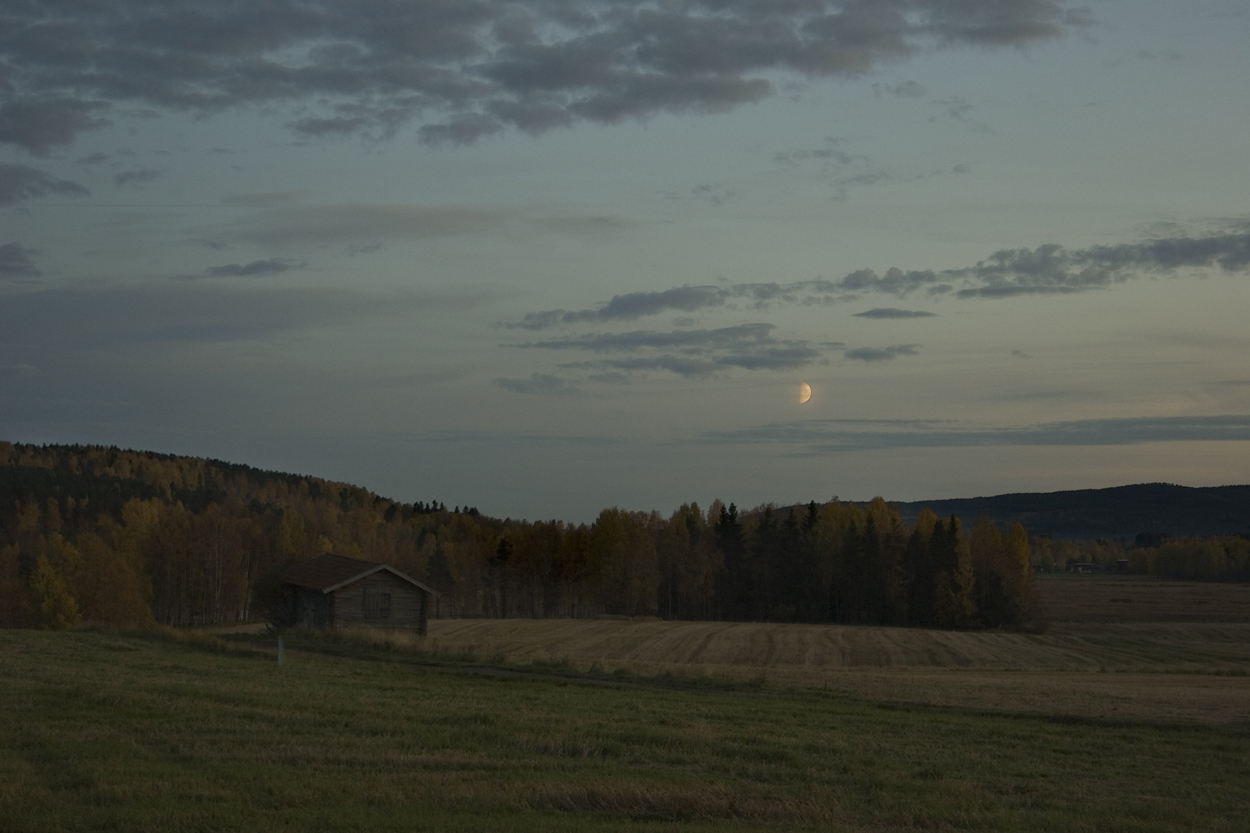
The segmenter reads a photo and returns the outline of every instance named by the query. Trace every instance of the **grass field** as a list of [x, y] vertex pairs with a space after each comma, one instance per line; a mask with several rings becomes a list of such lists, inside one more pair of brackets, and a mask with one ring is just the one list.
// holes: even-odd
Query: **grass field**
[[1201, 582], [1164, 581], [1144, 576], [1057, 574], [1036, 576], [1044, 614], [1052, 623], [1250, 623], [1250, 585]]
[[437, 620], [426, 639], [380, 632], [292, 633], [285, 664], [275, 664], [273, 640], [259, 633], [0, 632], [0, 831], [443, 831], [706, 830], [1241, 831], [1250, 800], [1250, 588], [1128, 578], [1045, 576], [1040, 587], [1052, 623], [1043, 633], [963, 633], [883, 628], [636, 620]]
[[[1250, 800], [1250, 727], [1146, 720], [1063, 720], [962, 709], [890, 706], [821, 691], [750, 687], [721, 691], [663, 688], [634, 677], [617, 686], [597, 680], [472, 672], [452, 661], [428, 666], [429, 655], [363, 647], [351, 657], [292, 651], [282, 667], [244, 643], [232, 648], [213, 638], [1, 631], [0, 830], [268, 831], [513, 830], [716, 830], [1231, 831], [1243, 829]], [[353, 642], [337, 641], [350, 655]]]

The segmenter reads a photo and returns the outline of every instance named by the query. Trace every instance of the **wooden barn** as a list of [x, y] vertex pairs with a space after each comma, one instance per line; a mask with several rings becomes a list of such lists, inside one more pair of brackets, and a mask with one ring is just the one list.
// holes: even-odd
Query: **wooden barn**
[[282, 577], [284, 597], [289, 604], [288, 621], [294, 624], [317, 628], [363, 625], [410, 630], [425, 635], [431, 599], [438, 595], [433, 589], [385, 564], [346, 557], [331, 553], [325, 553], [291, 567]]

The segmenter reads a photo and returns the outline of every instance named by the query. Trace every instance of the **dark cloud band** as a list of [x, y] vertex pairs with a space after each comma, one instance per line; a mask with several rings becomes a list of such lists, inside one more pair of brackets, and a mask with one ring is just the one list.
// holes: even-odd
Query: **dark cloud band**
[[212, 277], [259, 277], [277, 275], [298, 268], [300, 266], [281, 259], [256, 260], [247, 264], [231, 264], [215, 267], [209, 267], [205, 272]]
[[883, 348], [859, 348], [848, 350], [844, 354], [847, 359], [869, 362], [877, 362], [888, 361], [900, 356], [914, 356], [919, 354], [918, 345], [914, 344], [905, 344], [903, 345], [894, 345]]
[[1002, 298], [1022, 295], [1067, 294], [1103, 289], [1145, 274], [1167, 274], [1183, 268], [1218, 268], [1228, 273], [1243, 272], [1250, 268], [1250, 230], [1202, 237], [1179, 237], [1148, 240], [1143, 242], [1069, 250], [1057, 244], [1046, 244], [1031, 250], [1026, 248], [1001, 250], [971, 267], [938, 272], [891, 269], [881, 276], [867, 269], [847, 275], [837, 285], [847, 292], [879, 292], [903, 296], [922, 290], [934, 295], [953, 294], [960, 298]]
[[17, 164], [0, 164], [0, 205], [6, 205], [51, 194], [66, 196], [86, 196], [90, 193], [86, 188], [74, 182], [58, 179], [36, 169]]
[[502, 377], [494, 380], [494, 385], [511, 392], [543, 396], [565, 396], [576, 395], [580, 393], [576, 386], [564, 379], [550, 374], [535, 373], [526, 379], [517, 379]]
[[1222, 415], [1201, 417], [1154, 417], [1086, 420], [1046, 423], [1016, 428], [980, 429], [954, 427], [950, 423], [887, 421], [874, 422], [833, 420], [771, 424], [733, 432], [708, 432], [700, 440], [711, 443], [754, 444], [760, 443], [801, 445], [814, 452], [836, 452], [898, 448], [958, 448], [988, 446], [1073, 446], [1124, 445], [1154, 442], [1196, 441], [1250, 441], [1250, 415]]
[[[599, 354], [626, 353], [642, 355], [572, 362], [561, 365], [566, 369], [609, 371], [613, 374], [665, 371], [687, 378], [704, 378], [731, 368], [780, 371], [800, 369], [827, 360], [829, 354], [844, 350], [846, 358], [872, 362], [887, 360], [903, 355], [918, 355], [918, 344], [899, 345], [882, 348], [860, 348], [848, 350], [842, 342], [813, 343], [805, 340], [781, 340], [773, 337], [774, 324], [754, 323], [714, 329], [658, 331], [644, 330], [620, 333], [598, 333], [507, 345], [511, 347], [568, 351], [582, 351]], [[609, 383], [620, 383], [624, 379], [619, 375], [608, 375]], [[510, 379], [507, 389], [517, 390]], [[530, 385], [530, 379], [516, 384]]]
[[105, 122], [103, 114], [118, 103], [207, 114], [238, 106], [306, 105], [312, 110], [289, 124], [309, 137], [363, 134], [386, 137], [419, 118], [424, 141], [462, 144], [510, 127], [535, 134], [584, 120], [606, 123], [670, 112], [718, 112], [772, 95], [771, 73], [814, 77], [859, 75], [930, 46], [1016, 46], [1056, 36], [1089, 22], [1057, 0], [672, 0], [662, 3], [595, 0], [272, 0], [252, 3], [205, 0], [121, 0], [99, 4], [70, 0], [26, 0], [0, 9], [0, 63], [14, 68], [0, 86], [0, 140], [39, 154]]
[[17, 243], [8, 243], [0, 246], [0, 280], [13, 280], [30, 279], [39, 277], [43, 274], [34, 264], [31, 258], [34, 251]]
[[935, 313], [924, 311], [917, 311], [894, 308], [877, 308], [854, 314], [854, 317], [858, 317], [872, 319], [910, 319], [931, 317], [935, 317]]
[[[759, 310], [774, 304], [826, 305], [875, 293], [906, 297], [914, 293], [962, 298], [1008, 298], [1022, 295], [1069, 294], [1107, 288], [1145, 274], [1169, 274], [1185, 268], [1217, 268], [1229, 273], [1250, 272], [1250, 228], [1243, 223], [1229, 233], [1199, 237], [1161, 238], [1134, 243], [1069, 250], [1057, 244], [1046, 244], [1033, 249], [1003, 249], [970, 267], [938, 271], [889, 269], [881, 275], [869, 269], [854, 271], [837, 280], [819, 279], [789, 283], [746, 283], [723, 286], [691, 286], [618, 295], [600, 308], [570, 311], [561, 309], [529, 313], [520, 322], [506, 323], [506, 327], [540, 330], [561, 325], [629, 320], [670, 312], [697, 312], [739, 301]], [[878, 307], [855, 315], [871, 319], [907, 319], [933, 317], [933, 312]]]

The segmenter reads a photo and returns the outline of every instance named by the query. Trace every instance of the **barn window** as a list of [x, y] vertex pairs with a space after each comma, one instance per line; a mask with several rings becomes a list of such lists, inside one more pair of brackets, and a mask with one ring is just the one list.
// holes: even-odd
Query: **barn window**
[[391, 612], [391, 596], [390, 592], [369, 591], [366, 587], [364, 594], [365, 618], [370, 619], [389, 619]]

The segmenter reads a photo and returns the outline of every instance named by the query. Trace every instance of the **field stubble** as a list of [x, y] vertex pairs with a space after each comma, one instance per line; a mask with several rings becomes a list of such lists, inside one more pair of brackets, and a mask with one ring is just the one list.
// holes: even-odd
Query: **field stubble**
[[742, 681], [759, 680], [786, 687], [826, 689], [870, 701], [1076, 717], [1180, 720], [1227, 724], [1250, 720], [1250, 587], [1091, 577], [1042, 576], [1038, 586], [1051, 623], [1043, 633], [965, 632], [858, 626], [663, 621], [652, 619], [547, 620], [432, 620], [427, 644], [441, 651], [467, 651], [502, 657], [513, 663], [562, 661], [578, 669], [624, 670], [639, 675], [671, 674]]

